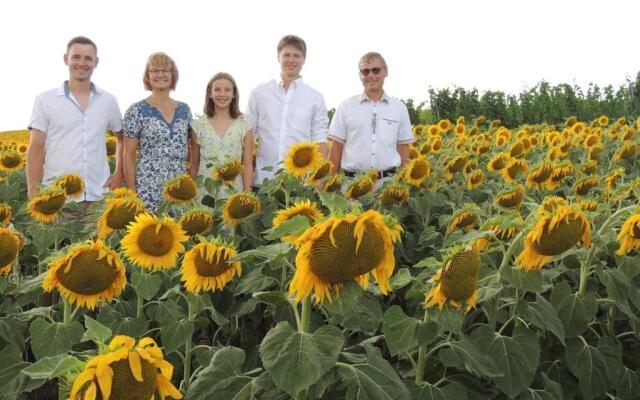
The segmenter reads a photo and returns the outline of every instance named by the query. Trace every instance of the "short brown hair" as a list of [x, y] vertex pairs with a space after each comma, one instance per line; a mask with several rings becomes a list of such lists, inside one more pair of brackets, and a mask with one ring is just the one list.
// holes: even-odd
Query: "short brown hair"
[[296, 48], [302, 52], [304, 57], [306, 58], [306, 53], [307, 49], [305, 41], [301, 38], [295, 35], [286, 35], [280, 40], [277, 47], [277, 52], [279, 56], [283, 48], [287, 46], [291, 46]]
[[206, 88], [205, 97], [205, 103], [203, 109], [204, 114], [208, 117], [213, 117], [215, 113], [215, 104], [211, 96], [212, 85], [216, 80], [223, 79], [230, 81], [233, 86], [233, 95], [234, 97], [231, 102], [229, 111], [232, 118], [236, 118], [243, 114], [239, 111], [239, 92], [238, 87], [234, 79], [230, 74], [223, 72], [218, 72], [209, 81]]
[[388, 70], [387, 64], [385, 59], [384, 58], [380, 53], [371, 51], [364, 54], [360, 59], [358, 64], [359, 66], [363, 63], [365, 62], [369, 62], [375, 59], [379, 60], [383, 66], [384, 70]]
[[149, 71], [152, 66], [167, 66], [171, 69], [172, 73], [172, 77], [171, 90], [175, 90], [179, 76], [179, 72], [176, 64], [174, 60], [166, 54], [162, 52], [157, 52], [152, 54], [148, 57], [143, 76], [143, 83], [145, 89], [151, 91], [152, 89], [150, 83]]
[[67, 53], [68, 53], [72, 45], [76, 44], [87, 45], [91, 45], [94, 49], [97, 55], [97, 47], [95, 43], [90, 39], [84, 36], [78, 36], [73, 38], [68, 42], [67, 47]]

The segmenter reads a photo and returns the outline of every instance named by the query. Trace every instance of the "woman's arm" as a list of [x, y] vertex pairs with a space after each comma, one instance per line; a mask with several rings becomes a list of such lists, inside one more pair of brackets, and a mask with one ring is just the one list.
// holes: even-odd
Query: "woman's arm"
[[200, 158], [200, 146], [197, 142], [196, 134], [193, 130], [189, 130], [189, 155], [188, 157], [190, 162], [189, 175], [194, 178], [197, 176], [199, 168]]
[[135, 180], [136, 170], [136, 162], [138, 143], [137, 139], [125, 136], [124, 139], [123, 168], [124, 177], [127, 187], [136, 192]]
[[246, 132], [243, 141], [243, 153], [242, 157], [243, 169], [242, 175], [243, 185], [243, 190], [248, 192], [252, 190], [251, 189], [253, 182], [253, 159], [254, 143], [253, 134], [251, 130]]

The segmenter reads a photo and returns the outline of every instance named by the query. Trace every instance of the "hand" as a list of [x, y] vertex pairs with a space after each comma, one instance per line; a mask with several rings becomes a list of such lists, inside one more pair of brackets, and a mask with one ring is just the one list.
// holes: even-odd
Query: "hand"
[[107, 188], [110, 190], [112, 190], [120, 186], [121, 186], [123, 180], [121, 174], [114, 174], [109, 177], [103, 186], [103, 188]]

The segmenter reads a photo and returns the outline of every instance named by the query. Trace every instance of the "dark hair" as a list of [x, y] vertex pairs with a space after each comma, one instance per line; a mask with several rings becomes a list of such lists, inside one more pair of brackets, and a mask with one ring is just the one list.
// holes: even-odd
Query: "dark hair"
[[203, 109], [204, 114], [208, 117], [212, 117], [215, 113], [215, 104], [211, 96], [211, 91], [214, 81], [221, 79], [227, 80], [231, 82], [233, 87], [233, 95], [234, 97], [231, 102], [229, 111], [232, 118], [236, 118], [243, 114], [239, 111], [239, 92], [238, 87], [233, 77], [229, 74], [225, 72], [218, 72], [209, 81], [206, 88], [205, 97], [205, 101]]
[[179, 72], [176, 64], [174, 60], [166, 54], [162, 52], [157, 52], [150, 55], [145, 66], [145, 70], [143, 76], [143, 80], [144, 88], [149, 91], [152, 90], [150, 82], [150, 70], [152, 66], [166, 66], [171, 69], [172, 77], [171, 90], [175, 90], [179, 77]]
[[304, 57], [306, 58], [307, 47], [305, 41], [301, 38], [295, 35], [285, 35], [279, 42], [277, 48], [278, 56], [283, 48], [287, 46], [291, 46], [296, 48], [302, 52]]
[[84, 36], [78, 36], [73, 38], [68, 42], [67, 47], [67, 54], [73, 44], [91, 45], [94, 49], [97, 55], [97, 47], [95, 43], [90, 39]]

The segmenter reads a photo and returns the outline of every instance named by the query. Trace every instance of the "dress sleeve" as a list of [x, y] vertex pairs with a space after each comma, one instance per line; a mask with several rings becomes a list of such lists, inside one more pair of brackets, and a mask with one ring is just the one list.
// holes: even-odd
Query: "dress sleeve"
[[128, 108], [126, 112], [123, 120], [122, 131], [125, 136], [132, 138], [139, 139], [142, 128], [142, 117], [139, 108], [137, 104], [133, 104]]

